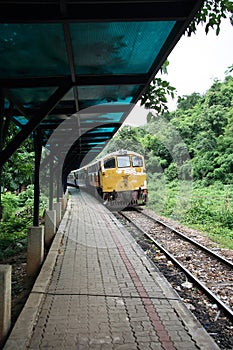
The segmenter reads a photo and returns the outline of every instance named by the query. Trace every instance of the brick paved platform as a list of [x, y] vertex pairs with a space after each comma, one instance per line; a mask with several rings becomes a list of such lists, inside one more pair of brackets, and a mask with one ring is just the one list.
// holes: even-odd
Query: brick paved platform
[[152, 265], [126, 229], [115, 218], [113, 214], [91, 197], [74, 191], [69, 200], [67, 209], [46, 260], [25, 306], [3, 350], [42, 349], [109, 350], [113, 349], [120, 350], [194, 350], [198, 349], [207, 350], [218, 350], [217, 346], [193, 316], [154, 265]]

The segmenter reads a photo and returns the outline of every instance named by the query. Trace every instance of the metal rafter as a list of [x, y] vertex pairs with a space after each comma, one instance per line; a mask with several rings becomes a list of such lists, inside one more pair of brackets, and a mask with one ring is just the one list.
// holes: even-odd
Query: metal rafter
[[15, 78], [9, 78], [5, 79], [0, 77], [0, 86], [3, 88], [28, 88], [49, 87], [62, 86], [60, 85], [69, 83], [72, 87], [78, 84], [79, 87], [86, 86], [117, 85], [143, 85], [147, 84], [148, 80], [148, 74], [118, 74], [114, 75], [107, 74], [103, 75], [75, 75], [75, 79], [71, 79], [70, 76], [61, 76], [53, 77], [55, 76], [41, 77], [28, 77], [13, 79]]
[[40, 110], [33, 116], [32, 116], [28, 122], [22, 129], [7, 146], [4, 150], [1, 151], [0, 156], [0, 166], [4, 165], [4, 164], [30, 134], [38, 127], [40, 123], [46, 116], [54, 107], [63, 96], [68, 92], [70, 88], [70, 84], [68, 84], [58, 88], [56, 92], [48, 99]]
[[66, 15], [60, 6], [60, 1], [37, 1], [39, 2], [31, 1], [1, 1], [0, 8], [0, 22], [9, 23], [21, 22], [32, 23], [55, 23], [53, 22], [67, 23], [86, 20], [87, 21], [124, 21], [128, 20], [133, 21], [140, 21], [142, 20], [147, 21], [154, 20], [156, 13], [156, 20], [173, 20], [182, 21], [186, 19], [190, 12], [193, 6], [193, 1], [187, 0], [173, 1], [175, 0], [155, 1], [87, 1], [64, 1], [63, 2], [66, 6]]

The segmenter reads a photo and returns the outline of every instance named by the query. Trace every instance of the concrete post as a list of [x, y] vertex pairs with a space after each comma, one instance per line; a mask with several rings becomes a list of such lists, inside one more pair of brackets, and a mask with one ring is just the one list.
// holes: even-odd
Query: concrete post
[[45, 215], [45, 224], [44, 228], [45, 234], [44, 239], [45, 237], [45, 245], [48, 246], [50, 245], [54, 237], [56, 230], [56, 211], [54, 210], [46, 210]]
[[63, 198], [62, 196], [59, 200], [60, 204], [61, 202], [61, 207], [62, 213], [64, 213], [66, 208], [67, 202], [67, 198], [65, 195]]
[[30, 277], [35, 277], [39, 271], [40, 268], [44, 258], [44, 227], [42, 226], [32, 226], [34, 227], [29, 227], [28, 232], [28, 237], [27, 258], [27, 276]]
[[61, 215], [62, 217], [61, 212], [61, 203], [59, 202], [55, 203], [54, 204], [54, 209], [56, 212], [56, 227], [58, 228], [59, 225], [61, 220]]
[[5, 340], [8, 333], [10, 329], [11, 323], [11, 273], [12, 269], [10, 265], [0, 265], [0, 348], [2, 347], [1, 346]]

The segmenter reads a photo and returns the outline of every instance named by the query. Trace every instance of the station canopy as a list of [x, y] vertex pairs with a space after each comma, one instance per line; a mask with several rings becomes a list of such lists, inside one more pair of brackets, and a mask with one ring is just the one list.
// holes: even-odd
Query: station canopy
[[[0, 165], [4, 164], [9, 158], [30, 135], [40, 134], [42, 143], [49, 150], [52, 146], [50, 140], [66, 153], [63, 167], [65, 174], [79, 167], [84, 157], [89, 161], [95, 157], [121, 126], [131, 109], [132, 104], [136, 104], [190, 23], [203, 1], [185, 0], [153, 0], [149, 1], [105, 0], [80, 1], [74, 0], [23, 0], [8, 0], [0, 2], [0, 71], [2, 132], [7, 130], [7, 126], [12, 119], [20, 131], [1, 152]], [[76, 135], [71, 144], [69, 138], [72, 133]]]

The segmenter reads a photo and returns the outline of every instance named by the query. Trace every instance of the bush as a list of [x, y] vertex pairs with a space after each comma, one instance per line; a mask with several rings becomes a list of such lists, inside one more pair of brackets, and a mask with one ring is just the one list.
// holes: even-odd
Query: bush
[[15, 212], [18, 207], [19, 203], [18, 197], [16, 195], [9, 192], [6, 192], [4, 195], [3, 193], [1, 198], [2, 200], [2, 205], [3, 209], [2, 218], [3, 221], [7, 221]]
[[12, 216], [7, 222], [1, 222], [0, 225], [0, 259], [2, 259], [18, 252], [25, 248], [27, 243], [27, 227], [32, 224], [31, 218], [25, 217], [21, 218]]

